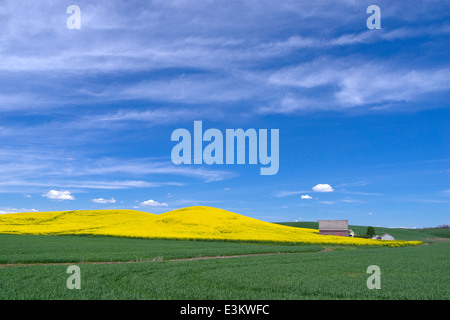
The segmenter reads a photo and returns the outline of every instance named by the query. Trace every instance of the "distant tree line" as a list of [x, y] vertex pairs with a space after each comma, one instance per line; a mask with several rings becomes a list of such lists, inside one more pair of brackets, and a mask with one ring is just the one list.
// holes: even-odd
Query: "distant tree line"
[[422, 228], [425, 229], [448, 229], [450, 226], [447, 224], [441, 224], [443, 225], [439, 225], [436, 227]]

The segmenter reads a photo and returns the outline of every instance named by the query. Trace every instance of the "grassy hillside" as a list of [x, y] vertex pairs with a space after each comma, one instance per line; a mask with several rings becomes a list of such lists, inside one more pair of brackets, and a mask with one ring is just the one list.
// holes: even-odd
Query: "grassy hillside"
[[[428, 238], [434, 238], [438, 237], [445, 238], [450, 238], [449, 229], [434, 228], [426, 229], [413, 229], [393, 228], [379, 227], [375, 227], [376, 234], [380, 235], [384, 233], [390, 234], [394, 236], [396, 240], [403, 240], [410, 241], [415, 240], [422, 241]], [[318, 229], [318, 222], [308, 222], [280, 222], [277, 224], [288, 226], [301, 228], [305, 228]], [[365, 235], [367, 231], [367, 226], [363, 226], [349, 225], [349, 228], [358, 234]]]
[[450, 238], [450, 229], [448, 228], [428, 228], [424, 229], [418, 229], [417, 231], [426, 235], [429, 236], [429, 235], [440, 238]]
[[157, 215], [144, 212], [129, 210], [88, 210], [57, 212], [41, 212], [8, 214], [0, 215], [0, 233], [11, 234], [54, 235], [99, 235], [159, 239], [177, 239], [190, 240], [194, 239], [271, 242], [305, 243], [312, 244], [333, 244], [398, 246], [414, 244], [421, 244], [416, 242], [383, 241], [332, 236], [325, 236], [317, 234], [317, 230], [308, 228], [294, 228], [262, 221], [224, 210], [210, 207], [190, 207], [172, 211]]

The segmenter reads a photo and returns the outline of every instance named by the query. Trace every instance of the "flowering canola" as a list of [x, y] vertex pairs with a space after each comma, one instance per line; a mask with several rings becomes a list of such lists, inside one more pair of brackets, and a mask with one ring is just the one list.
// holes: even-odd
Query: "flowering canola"
[[311, 244], [361, 245], [378, 246], [394, 246], [417, 245], [423, 243], [419, 241], [388, 241], [324, 235], [319, 235], [316, 229], [299, 228], [280, 225], [262, 221], [220, 209], [209, 207], [198, 206], [180, 209], [157, 215], [149, 213], [131, 210], [83, 210], [75, 211], [18, 213], [0, 215], [0, 233], [15, 234], [54, 235], [64, 235], [68, 234], [81, 235], [99, 235], [161, 239], [206, 240], [223, 240], [269, 242], [281, 242]]

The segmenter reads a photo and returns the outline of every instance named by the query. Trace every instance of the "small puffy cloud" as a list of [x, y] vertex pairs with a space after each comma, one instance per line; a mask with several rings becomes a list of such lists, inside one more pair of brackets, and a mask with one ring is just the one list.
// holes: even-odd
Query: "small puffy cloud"
[[318, 184], [312, 188], [313, 191], [318, 192], [332, 192], [335, 190], [328, 184]]
[[113, 198], [109, 199], [111, 200], [100, 198], [96, 198], [98, 199], [92, 199], [93, 202], [102, 204], [115, 203], [116, 203], [116, 200]]
[[31, 198], [32, 196], [28, 194], [24, 194], [23, 196], [27, 198]]
[[149, 200], [145, 201], [139, 204], [142, 206], [161, 207], [166, 207], [169, 205], [166, 203], [160, 203], [156, 201], [152, 200]]
[[301, 199], [312, 199], [312, 197], [308, 195], [301, 195]]
[[52, 200], [75, 200], [75, 199], [71, 194], [71, 192], [67, 191], [63, 191], [51, 190], [45, 194], [42, 195], [42, 196]]

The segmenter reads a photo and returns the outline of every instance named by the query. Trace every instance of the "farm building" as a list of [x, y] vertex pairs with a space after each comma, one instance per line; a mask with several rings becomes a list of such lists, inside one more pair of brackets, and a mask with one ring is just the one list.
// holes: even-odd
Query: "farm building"
[[348, 225], [348, 220], [318, 220], [319, 224], [319, 234], [327, 235], [348, 236], [349, 236]]
[[380, 236], [377, 235], [377, 236], [372, 237], [372, 239], [387, 240], [395, 240], [395, 239], [392, 235], [385, 233]]

